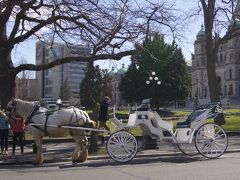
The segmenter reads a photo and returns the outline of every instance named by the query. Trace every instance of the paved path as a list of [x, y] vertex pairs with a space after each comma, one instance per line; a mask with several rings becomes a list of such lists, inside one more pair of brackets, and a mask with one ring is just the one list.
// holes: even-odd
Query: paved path
[[[45, 163], [60, 162], [71, 162], [71, 154], [74, 148], [74, 143], [70, 142], [63, 142], [59, 143], [48, 143], [43, 145], [43, 154], [44, 152]], [[11, 153], [9, 153], [9, 156], [4, 155], [0, 155], [0, 166], [2, 165], [19, 164], [25, 164], [32, 163], [34, 159], [35, 155], [33, 152], [32, 146], [33, 145], [30, 144], [26, 145], [24, 151], [24, 155], [20, 155], [20, 151], [18, 146], [17, 146], [15, 158], [11, 158]], [[138, 152], [137, 156], [140, 157], [145, 157], [150, 156], [154, 157], [169, 154], [167, 155], [172, 155], [178, 153], [180, 154], [180, 152], [176, 147], [176, 146], [170, 143], [162, 143], [159, 148], [160, 149], [152, 149], [144, 150], [140, 152]], [[228, 148], [226, 152], [240, 152], [240, 136], [229, 136], [228, 140], [229, 140]], [[106, 154], [99, 155], [90, 154], [89, 156], [89, 160], [94, 160], [111, 158]], [[101, 147], [99, 148], [105, 149], [105, 147]], [[9, 148], [9, 152], [11, 152], [11, 148]]]

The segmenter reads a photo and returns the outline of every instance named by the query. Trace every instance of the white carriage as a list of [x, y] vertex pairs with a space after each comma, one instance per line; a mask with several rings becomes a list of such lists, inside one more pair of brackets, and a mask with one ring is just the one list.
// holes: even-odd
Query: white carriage
[[[192, 155], [196, 154], [196, 152], [207, 158], [216, 158], [222, 155], [226, 151], [228, 144], [228, 139], [226, 134], [223, 128], [215, 122], [224, 120], [222, 109], [218, 103], [211, 103], [213, 104], [204, 105], [200, 106], [196, 109], [189, 115], [186, 117], [184, 122], [177, 123], [175, 132], [173, 129], [173, 123], [168, 121], [163, 120], [157, 112], [150, 109], [147, 104], [143, 104], [134, 111], [129, 115], [128, 123], [125, 127], [116, 117], [114, 111], [114, 118], [112, 122], [115, 124], [118, 130], [109, 137], [107, 144], [107, 151], [110, 157], [114, 160], [118, 162], [126, 162], [132, 160], [138, 152], [138, 143], [134, 135], [131, 134], [128, 130], [135, 127], [140, 126], [143, 130], [147, 130], [150, 134], [150, 135], [155, 137], [159, 140], [172, 140], [184, 154]], [[214, 119], [213, 123], [208, 120], [213, 118]]]

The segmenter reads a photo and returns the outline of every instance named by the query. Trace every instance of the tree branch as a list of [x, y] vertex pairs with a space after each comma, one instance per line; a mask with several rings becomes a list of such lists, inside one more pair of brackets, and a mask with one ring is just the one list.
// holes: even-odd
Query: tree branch
[[58, 65], [75, 61], [84, 62], [90, 62], [98, 60], [104, 60], [108, 59], [119, 60], [124, 57], [130, 55], [134, 55], [132, 54], [136, 53], [136, 50], [127, 50], [129, 51], [125, 51], [114, 54], [101, 54], [93, 56], [89, 55], [90, 56], [84, 56], [68, 57], [60, 59], [58, 59], [49, 63], [41, 65], [29, 64], [23, 64], [16, 67], [15, 70], [18, 73], [25, 70], [39, 71], [48, 69]]

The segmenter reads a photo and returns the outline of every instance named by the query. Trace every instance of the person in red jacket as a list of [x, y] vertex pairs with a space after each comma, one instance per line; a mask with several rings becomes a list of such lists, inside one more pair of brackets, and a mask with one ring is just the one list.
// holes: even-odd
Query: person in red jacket
[[24, 149], [23, 146], [23, 142], [24, 130], [25, 126], [24, 121], [22, 116], [18, 114], [17, 113], [15, 117], [12, 121], [11, 125], [11, 129], [13, 133], [13, 137], [12, 150], [12, 157], [16, 156], [15, 155], [15, 151], [17, 139], [19, 140], [19, 142], [21, 150], [21, 154], [23, 154]]

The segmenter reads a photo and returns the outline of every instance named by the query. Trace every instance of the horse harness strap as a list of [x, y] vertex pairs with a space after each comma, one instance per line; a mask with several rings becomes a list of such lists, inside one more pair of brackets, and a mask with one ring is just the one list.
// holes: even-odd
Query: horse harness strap
[[48, 119], [51, 114], [44, 114], [46, 115], [46, 119], [44, 125], [44, 131], [47, 136], [48, 134], [47, 129], [47, 125]]
[[29, 114], [25, 121], [26, 121], [26, 124], [30, 123], [32, 118], [37, 111], [38, 111], [40, 107], [37, 103], [37, 105], [35, 105], [31, 112]]
[[[70, 119], [69, 124], [70, 125], [74, 125], [75, 122], [72, 123], [73, 117], [74, 113], [75, 114], [76, 124], [77, 126], [79, 123], [79, 118], [78, 120], [76, 110], [73, 106], [73, 112]], [[81, 116], [82, 116], [81, 110], [80, 112]]]

